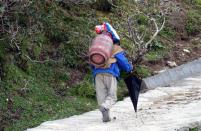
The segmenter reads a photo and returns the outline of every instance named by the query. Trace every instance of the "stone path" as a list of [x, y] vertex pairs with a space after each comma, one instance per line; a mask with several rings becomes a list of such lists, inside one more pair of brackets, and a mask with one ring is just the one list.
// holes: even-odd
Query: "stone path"
[[28, 131], [187, 131], [190, 129], [198, 126], [201, 127], [201, 75], [197, 75], [177, 82], [173, 84], [168, 87], [159, 87], [153, 90], [150, 90], [145, 93], [140, 94], [138, 110], [137, 117], [134, 112], [130, 98], [127, 98], [122, 101], [118, 102], [111, 111], [111, 115], [118, 118], [108, 123], [102, 123], [101, 118], [101, 113], [97, 110], [91, 111], [78, 116], [74, 116], [64, 119], [52, 121], [48, 121], [43, 123], [39, 126], [32, 129], [28, 129]]

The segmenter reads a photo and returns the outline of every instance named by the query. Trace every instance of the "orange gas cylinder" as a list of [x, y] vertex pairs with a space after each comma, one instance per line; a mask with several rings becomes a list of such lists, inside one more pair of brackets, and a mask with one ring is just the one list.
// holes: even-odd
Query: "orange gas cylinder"
[[89, 49], [89, 59], [90, 63], [96, 67], [102, 67], [111, 56], [111, 54], [113, 46], [113, 42], [111, 38], [108, 35], [102, 34], [98, 35], [97, 35], [92, 42], [92, 44], [90, 48]]

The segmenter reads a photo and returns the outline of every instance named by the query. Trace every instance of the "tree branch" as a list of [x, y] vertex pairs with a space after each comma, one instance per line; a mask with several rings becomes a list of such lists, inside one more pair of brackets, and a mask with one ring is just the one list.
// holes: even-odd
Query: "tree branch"
[[[132, 47], [133, 49], [131, 53], [133, 58], [132, 59], [131, 61], [134, 63], [139, 62], [141, 61], [143, 56], [150, 51], [149, 46], [153, 41], [159, 33], [164, 27], [165, 23], [165, 18], [163, 14], [159, 17], [159, 20], [162, 16], [163, 18], [163, 20], [161, 25], [158, 23], [156, 18], [150, 16], [143, 13], [138, 10], [137, 9], [138, 14], [134, 16], [136, 16], [140, 14], [141, 16], [141, 14], [148, 18], [148, 21], [149, 23], [154, 25], [154, 29], [151, 29], [151, 24], [150, 27], [145, 27], [145, 29], [141, 31], [140, 26], [138, 23], [139, 22], [135, 22], [135, 18], [133, 19], [131, 19], [128, 15], [126, 24], [128, 29], [128, 36], [127, 34], [125, 35], [131, 42], [132, 40]], [[154, 34], [149, 37], [150, 39], [148, 41], [144, 39], [150, 34]], [[134, 49], [137, 49], [136, 53], [135, 51], [134, 53]], [[149, 28], [150, 28], [150, 30], [146, 29]], [[148, 26], [147, 24], [146, 26]], [[145, 42], [146, 41], [148, 42]]]
[[58, 60], [58, 61], [50, 59], [45, 60], [41, 61], [31, 59], [28, 55], [23, 55], [26, 57], [32, 62], [37, 63], [43, 63], [52, 61], [53, 62], [58, 63], [56, 62], [61, 62], [63, 60]]
[[156, 31], [149, 41], [145, 44], [145, 48], [147, 48], [148, 45], [153, 41], [160, 31], [164, 28], [165, 22], [165, 17], [163, 17], [163, 22], [160, 28], [160, 30], [156, 22], [156, 19], [152, 18], [151, 17], [151, 21], [153, 21], [156, 29]]

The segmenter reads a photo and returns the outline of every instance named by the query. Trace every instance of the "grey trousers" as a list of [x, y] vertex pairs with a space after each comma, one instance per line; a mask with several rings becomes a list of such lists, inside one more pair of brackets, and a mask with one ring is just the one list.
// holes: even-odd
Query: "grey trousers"
[[109, 109], [116, 103], [117, 99], [117, 81], [116, 77], [113, 76], [113, 75], [106, 73], [102, 73], [104, 74], [97, 74], [95, 78], [96, 95], [99, 107], [103, 107], [107, 109]]

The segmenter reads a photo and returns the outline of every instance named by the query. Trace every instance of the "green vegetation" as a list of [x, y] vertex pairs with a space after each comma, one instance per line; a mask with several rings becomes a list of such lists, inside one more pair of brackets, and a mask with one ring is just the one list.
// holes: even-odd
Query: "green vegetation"
[[[60, 3], [54, 2], [48, 5], [48, 4], [41, 1], [34, 1], [26, 8], [22, 8], [22, 12], [14, 12], [18, 15], [12, 18], [17, 20], [21, 30], [17, 34], [14, 42], [17, 43], [20, 49], [13, 43], [9, 43], [11, 38], [10, 34], [1, 32], [5, 36], [0, 39], [0, 59], [1, 63], [0, 70], [0, 117], [0, 130], [23, 130], [29, 127], [34, 127], [44, 121], [56, 119], [82, 113], [96, 108], [96, 103], [95, 99], [86, 96], [74, 94], [73, 90], [69, 87], [74, 84], [74, 79], [76, 78], [78, 82], [84, 79], [85, 75], [80, 75], [78, 79], [71, 67], [74, 69], [83, 69], [76, 73], [83, 74], [88, 67], [80, 57], [83, 52], [88, 49], [89, 42], [93, 34], [90, 29], [94, 26], [96, 22], [93, 17], [94, 11], [86, 10], [82, 7], [72, 6], [70, 11], [66, 9], [68, 5], [60, 5]], [[14, 25], [15, 20], [10, 19], [8, 23], [5, 19], [5, 23], [9, 26]], [[13, 6], [14, 10], [21, 5], [16, 2]], [[78, 84], [84, 86], [90, 86], [92, 89], [92, 84], [84, 85], [87, 82], [83, 82], [84, 84]]]
[[162, 59], [166, 54], [166, 52], [159, 50], [154, 50], [156, 51], [152, 51], [147, 54], [146, 53], [146, 58], [151, 61]]
[[201, 23], [201, 18], [200, 20], [201, 14], [200, 15], [199, 11], [194, 11], [192, 10], [188, 12], [187, 19], [186, 29], [188, 33], [188, 34], [192, 35], [196, 35], [200, 33], [201, 29], [201, 27], [199, 26]]
[[169, 28], [171, 27], [166, 27], [160, 32], [160, 36], [161, 35], [167, 38], [172, 39], [173, 38], [174, 40], [176, 33], [173, 29]]
[[86, 76], [84, 80], [74, 87], [71, 88], [73, 94], [76, 95], [83, 97], [85, 97], [95, 99], [95, 89], [93, 83], [94, 83], [93, 78], [91, 74], [87, 75], [89, 76]]
[[153, 47], [153, 49], [145, 55], [145, 58], [149, 60], [150, 61], [158, 60], [163, 58], [167, 55], [168, 51], [168, 48], [165, 46], [160, 42], [156, 41], [153, 45], [152, 49]]
[[200, 131], [201, 129], [201, 128], [197, 127], [190, 129], [190, 131]]
[[196, 3], [199, 5], [201, 5], [201, 0], [196, 0]]
[[[65, 82], [69, 77], [63, 72], [58, 72], [56, 68], [54, 71], [55, 65], [49, 66], [45, 64], [43, 65], [33, 64], [34, 72], [30, 72], [29, 76], [22, 71], [22, 70], [17, 67], [13, 65], [9, 65], [8, 67], [7, 77], [3, 80], [7, 81], [2, 83], [1, 90], [1, 98], [0, 107], [2, 108], [0, 113], [6, 112], [8, 114], [3, 114], [2, 123], [10, 125], [5, 130], [22, 130], [39, 124], [43, 121], [56, 119], [66, 117], [88, 111], [96, 108], [96, 102], [92, 99], [86, 97], [74, 96], [68, 88]], [[59, 78], [54, 77], [58, 76]], [[9, 122], [6, 120], [9, 119]], [[30, 122], [30, 118], [32, 119]]]
[[139, 76], [143, 78], [146, 77], [150, 76], [151, 74], [151, 73], [148, 67], [144, 66], [136, 66], [136, 71]]
[[[87, 57], [88, 46], [95, 35], [94, 30], [94, 26], [105, 21], [112, 23], [120, 35], [121, 39], [121, 46], [125, 48], [128, 54], [133, 51], [131, 42], [123, 35], [127, 30], [124, 25], [127, 17], [124, 11], [131, 15], [135, 11], [136, 3], [119, 0], [115, 2], [119, 8], [115, 8], [110, 5], [105, 8], [101, 8], [103, 3], [96, 4], [88, 3], [76, 5], [68, 2], [46, 0], [46, 1], [37, 0], [26, 3], [14, 2], [9, 9], [4, 7], [3, 0], [0, 4], [0, 15], [4, 24], [0, 26], [1, 31], [0, 34], [0, 102], [0, 130], [11, 131], [19, 131], [36, 126], [45, 121], [67, 117], [85, 112], [97, 108], [94, 85], [92, 76], [86, 61]], [[153, 49], [144, 57], [149, 61], [161, 59], [167, 55], [169, 48], [169, 43], [165, 43], [163, 37], [170, 40], [175, 38], [177, 31], [169, 26], [165, 26], [157, 39], [151, 47]], [[186, 31], [191, 35], [195, 35], [200, 33], [200, 20], [201, 16], [198, 11], [193, 9], [188, 12], [186, 27]], [[152, 75], [149, 67], [142, 65], [138, 65], [135, 69], [138, 74], [142, 77], [146, 77]], [[118, 97], [120, 101], [126, 96], [128, 96], [128, 92], [123, 81], [120, 79], [118, 90]], [[137, 23], [140, 24], [140, 31], [144, 30], [147, 23], [147, 17], [139, 14]], [[154, 12], [151, 7], [142, 9], [146, 12]], [[197, 4], [200, 4], [200, 0], [197, 0]]]

